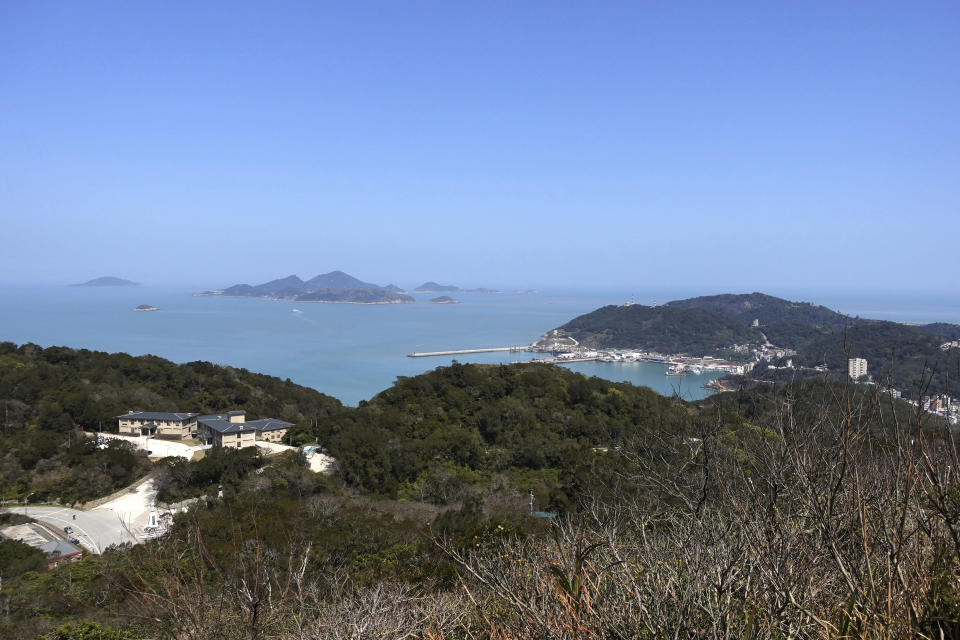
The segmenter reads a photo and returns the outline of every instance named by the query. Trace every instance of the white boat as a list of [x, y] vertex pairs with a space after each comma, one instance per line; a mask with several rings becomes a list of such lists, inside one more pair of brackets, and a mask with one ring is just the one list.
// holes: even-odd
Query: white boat
[[670, 376], [683, 376], [687, 375], [686, 365], [682, 364], [673, 364], [665, 373], [665, 375]]

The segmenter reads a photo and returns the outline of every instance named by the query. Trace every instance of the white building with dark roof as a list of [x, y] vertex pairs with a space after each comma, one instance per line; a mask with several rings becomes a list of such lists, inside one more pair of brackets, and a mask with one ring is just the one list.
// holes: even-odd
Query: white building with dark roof
[[197, 419], [199, 437], [204, 443], [219, 447], [230, 448], [243, 448], [255, 445], [256, 441], [260, 440], [279, 443], [293, 424], [273, 418], [263, 418], [258, 420], [246, 421], [245, 411], [231, 411], [223, 414], [201, 416]]
[[118, 417], [119, 429], [120, 434], [139, 436], [144, 435], [184, 439], [196, 435], [198, 430], [197, 413], [152, 412], [131, 411]]

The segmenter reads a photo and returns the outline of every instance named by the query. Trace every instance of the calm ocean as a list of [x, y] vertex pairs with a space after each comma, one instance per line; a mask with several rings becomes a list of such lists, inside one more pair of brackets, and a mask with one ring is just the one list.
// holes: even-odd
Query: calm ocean
[[[185, 287], [92, 288], [0, 285], [0, 340], [64, 346], [134, 354], [153, 354], [178, 362], [206, 360], [290, 379], [333, 396], [352, 406], [390, 386], [398, 376], [412, 376], [451, 362], [451, 358], [407, 358], [407, 353], [529, 344], [546, 331], [602, 305], [622, 303], [627, 296], [545, 293], [530, 295], [494, 294], [455, 294], [461, 305], [424, 304], [433, 295], [416, 296], [420, 305], [367, 305], [325, 304], [192, 296]], [[850, 314], [909, 322], [960, 322], [960, 302], [933, 297], [887, 299], [835, 295], [821, 302]], [[708, 394], [700, 386], [717, 375], [677, 378], [664, 376], [665, 366], [646, 363], [622, 364], [590, 362], [567, 365], [582, 374], [648, 386], [663, 394], [678, 393], [693, 400]], [[496, 363], [531, 359], [532, 353], [490, 353], [459, 356], [461, 362]], [[145, 302], [161, 309], [151, 313], [134, 313], [131, 309]], [[649, 295], [636, 300], [648, 304], [655, 296]], [[672, 298], [660, 293], [661, 302]], [[674, 297], [694, 294], [680, 291]]]

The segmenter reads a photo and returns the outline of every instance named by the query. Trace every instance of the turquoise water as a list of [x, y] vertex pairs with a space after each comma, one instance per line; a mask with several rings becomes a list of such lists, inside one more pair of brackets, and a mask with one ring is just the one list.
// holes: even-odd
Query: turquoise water
[[[412, 376], [451, 362], [452, 358], [407, 358], [407, 353], [529, 344], [546, 331], [605, 304], [620, 304], [626, 295], [512, 294], [458, 294], [459, 305], [344, 305], [192, 296], [188, 289], [177, 287], [97, 288], [0, 286], [0, 340], [140, 354], [150, 353], [178, 362], [206, 360], [290, 379], [336, 397], [352, 406], [390, 386], [398, 376]], [[664, 365], [586, 362], [564, 365], [583, 374], [648, 386], [664, 394], [680, 393], [682, 397], [696, 399], [708, 394], [699, 387], [717, 374], [677, 378], [664, 376]], [[499, 363], [530, 359], [533, 353], [489, 353], [458, 356], [460, 362]], [[892, 308], [899, 321], [929, 321], [919, 305], [913, 304], [915, 316], [909, 316], [909, 305]], [[937, 320], [960, 322], [960, 308], [948, 307], [929, 314]], [[132, 308], [144, 303], [158, 306], [160, 311], [134, 314]], [[416, 296], [421, 303], [434, 296]], [[671, 299], [660, 293], [659, 300]]]

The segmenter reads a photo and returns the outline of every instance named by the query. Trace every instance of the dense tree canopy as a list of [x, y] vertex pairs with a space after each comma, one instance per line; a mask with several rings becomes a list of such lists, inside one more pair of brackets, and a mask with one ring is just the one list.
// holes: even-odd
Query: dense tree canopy
[[762, 338], [759, 332], [736, 320], [732, 320], [710, 311], [698, 309], [681, 309], [668, 306], [650, 307], [641, 305], [619, 306], [610, 305], [577, 317], [559, 328], [585, 346], [600, 348], [634, 348], [672, 354], [682, 353], [694, 356], [714, 355], [723, 353], [733, 344], [762, 344]]
[[[537, 365], [507, 366], [464, 365], [456, 363], [413, 378], [400, 378], [395, 385], [354, 410], [345, 411], [320, 422], [317, 434], [338, 461], [341, 476], [348, 484], [381, 494], [444, 503], [459, 500], [469, 487], [504, 482], [525, 493], [533, 490], [543, 502], [562, 508], [570, 498], [570, 491], [602, 456], [640, 431], [677, 432], [687, 412], [677, 400], [658, 395], [650, 389], [583, 376], [560, 367]], [[309, 439], [312, 434], [301, 430], [297, 437]]]
[[340, 402], [315, 390], [270, 376], [253, 373], [243, 369], [198, 362], [179, 365], [155, 356], [134, 356], [60, 347], [42, 348], [31, 343], [19, 346], [6, 342], [0, 344], [0, 421], [5, 429], [22, 429], [29, 426], [64, 431], [80, 426], [93, 430], [103, 422], [104, 431], [110, 429], [114, 417], [131, 410], [176, 411], [211, 413], [234, 409], [245, 409], [249, 415], [269, 416], [296, 423], [314, 420], [340, 408]]
[[116, 431], [115, 417], [131, 409], [206, 413], [244, 408], [250, 415], [275, 417], [295, 423], [313, 422], [343, 408], [337, 399], [278, 378], [203, 362], [179, 365], [155, 356], [133, 356], [59, 347], [42, 348], [32, 344], [18, 346], [0, 342], [0, 491], [4, 497], [36, 501], [84, 502], [127, 486], [147, 473], [151, 466], [145, 455], [123, 442], [113, 442], [101, 448], [78, 429]]

